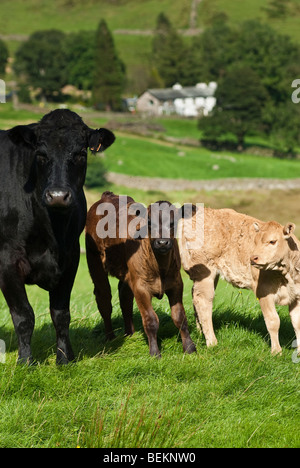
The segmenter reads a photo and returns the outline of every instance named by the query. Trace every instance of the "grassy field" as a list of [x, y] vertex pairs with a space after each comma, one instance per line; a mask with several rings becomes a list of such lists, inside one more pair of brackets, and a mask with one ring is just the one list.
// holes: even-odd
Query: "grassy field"
[[[25, 2], [21, 0], [15, 0], [11, 3], [7, 0], [1, 0], [1, 6], [2, 14], [0, 20], [1, 34], [29, 34], [38, 29], [48, 29], [55, 28], [70, 32], [81, 30], [96, 29], [100, 18], [105, 18], [113, 30], [124, 29], [150, 30], [155, 27], [157, 15], [164, 10], [177, 28], [189, 28], [191, 0], [124, 0], [120, 2], [113, 2], [109, 0], [84, 0], [59, 0], [51, 1], [29, 0]], [[239, 2], [232, 0], [201, 0], [197, 22], [197, 27], [206, 27], [214, 13], [222, 11], [226, 13], [231, 23], [239, 23], [245, 19], [258, 18], [268, 22], [274, 26], [299, 40], [299, 29], [296, 24], [299, 19], [299, 0], [290, 0], [286, 17], [279, 19], [269, 18], [263, 8], [269, 4], [269, 0], [246, 0]]]
[[179, 447], [184, 448], [207, 447], [299, 447], [299, 364], [293, 363], [293, 331], [286, 309], [281, 309], [281, 340], [284, 353], [279, 357], [271, 357], [267, 334], [258, 304], [252, 293], [235, 290], [224, 282], [218, 286], [215, 306], [214, 321], [219, 344], [215, 349], [207, 349], [195, 326], [190, 293], [191, 283], [184, 274], [185, 288], [184, 299], [190, 330], [198, 351], [196, 355], [183, 355], [177, 331], [172, 323], [166, 299], [154, 303], [160, 319], [159, 341], [163, 359], [150, 358], [139, 312], [135, 307], [136, 334], [132, 337], [124, 339], [122, 320], [117, 298], [117, 283], [112, 281], [114, 310], [113, 323], [118, 337], [108, 345], [105, 341], [103, 325], [95, 305], [85, 259], [83, 254], [73, 294], [72, 309], [71, 338], [77, 358], [76, 364], [61, 368], [55, 366], [55, 335], [48, 311], [47, 294], [33, 287], [27, 289], [36, 313], [36, 326], [32, 341], [35, 358], [39, 361], [37, 366], [28, 368], [16, 365], [16, 340], [7, 308], [1, 297], [0, 304], [1, 337], [7, 344], [6, 364], [0, 364], [0, 447], [142, 447], [146, 448]]
[[202, 179], [212, 179], [228, 177], [255, 177], [278, 178], [291, 178], [300, 176], [300, 166], [299, 161], [277, 159], [226, 152], [215, 152], [202, 148], [193, 149], [188, 147], [149, 140], [142, 138], [121, 135], [116, 132], [117, 140], [115, 144], [109, 151], [103, 160], [107, 170], [132, 175], [155, 177], [180, 178], [193, 180]]
[[[177, 26], [184, 28], [188, 27], [190, 7], [190, 0], [128, 0], [120, 2], [86, 0], [88, 1], [76, 0], [70, 2], [66, 0], [45, 1], [35, 0], [24, 1], [20, 0], [11, 1], [1, 0], [2, 13], [0, 21], [1, 34], [29, 34], [38, 29], [48, 29], [55, 28], [70, 32], [81, 30], [96, 29], [100, 19], [105, 18], [112, 29], [134, 29], [145, 30], [154, 28], [157, 16], [162, 11], [167, 11], [170, 18]], [[30, 18], [30, 22], [24, 18]]]
[[[283, 179], [300, 177], [300, 160], [283, 160], [271, 157], [265, 157], [243, 153], [232, 153], [228, 151], [217, 152], [202, 148], [195, 148], [167, 142], [162, 140], [161, 137], [190, 138], [197, 140], [200, 136], [197, 126], [197, 120], [162, 118], [151, 120], [147, 124], [156, 124], [162, 128], [163, 132], [154, 132], [154, 138], [147, 138], [118, 131], [115, 131], [117, 138], [113, 146], [99, 159], [104, 165], [106, 170], [134, 176], [177, 178], [194, 180], [203, 179], [219, 179], [229, 177], [258, 177]], [[40, 114], [24, 110], [14, 111], [9, 103], [0, 107], [0, 128], [4, 130], [20, 123], [27, 124], [40, 119], [49, 109], [41, 109]], [[110, 128], [111, 118], [103, 115], [99, 118], [96, 113], [79, 112], [83, 119], [92, 127], [104, 126]], [[118, 120], [130, 122], [131, 117], [126, 115]], [[250, 143], [255, 145], [256, 141], [250, 138]], [[269, 142], [262, 142], [266, 146]], [[133, 122], [137, 122], [134, 117]]]
[[[278, 308], [281, 319], [280, 338], [283, 349], [282, 356], [271, 357], [269, 339], [258, 302], [252, 292], [237, 290], [222, 281], [218, 285], [214, 307], [214, 325], [219, 344], [214, 349], [207, 349], [204, 338], [198, 334], [195, 323], [191, 294], [191, 282], [184, 272], [184, 301], [191, 334], [197, 346], [197, 354], [184, 356], [178, 333], [171, 319], [167, 299], [153, 301], [160, 320], [159, 339], [162, 359], [150, 358], [138, 308], [134, 308], [135, 335], [125, 338], [115, 279], [111, 279], [113, 298], [113, 324], [118, 338], [109, 343], [105, 342], [104, 328], [93, 297], [93, 287], [88, 273], [85, 254], [82, 254], [71, 302], [71, 339], [76, 356], [76, 364], [58, 368], [55, 363], [55, 333], [49, 314], [47, 293], [34, 286], [27, 288], [30, 301], [35, 311], [36, 325], [32, 340], [32, 350], [38, 364], [30, 368], [17, 366], [17, 342], [9, 312], [2, 295], [0, 299], [0, 339], [4, 340], [7, 348], [5, 364], [0, 363], [0, 447], [73, 447], [138, 448], [259, 447], [300, 447], [299, 376], [300, 368], [294, 353], [294, 334], [286, 306]], [[270, 170], [282, 177], [297, 177], [298, 162], [225, 154], [238, 159], [235, 164], [221, 155], [215, 162], [210, 153], [117, 133], [117, 142], [107, 153], [104, 160], [109, 170], [130, 167], [132, 173], [142, 174], [145, 166], [150, 174], [159, 173], [165, 166], [176, 176], [193, 176], [186, 162], [193, 161], [194, 172], [208, 176], [210, 164], [218, 164], [223, 175], [228, 162], [228, 173], [231, 177], [237, 164], [241, 172], [244, 159], [249, 165], [247, 175], [256, 174], [270, 163]], [[174, 202], [202, 202], [215, 208], [230, 207], [263, 219], [275, 219], [281, 222], [294, 221], [300, 225], [299, 191], [287, 192], [176, 192], [166, 193], [156, 190], [149, 192], [134, 189], [129, 192], [136, 200], [147, 204], [158, 199], [166, 198]], [[17, 114], [3, 110], [0, 114], [0, 128], [7, 128], [12, 125], [36, 120], [40, 115], [21, 111]], [[107, 186], [87, 193], [88, 206], [99, 198], [101, 190], [110, 189], [118, 193], [129, 194], [126, 187]], [[181, 137], [179, 124], [165, 121], [167, 134]], [[188, 125], [185, 121], [182, 132], [188, 133]], [[177, 155], [179, 151], [185, 152], [184, 156]]]

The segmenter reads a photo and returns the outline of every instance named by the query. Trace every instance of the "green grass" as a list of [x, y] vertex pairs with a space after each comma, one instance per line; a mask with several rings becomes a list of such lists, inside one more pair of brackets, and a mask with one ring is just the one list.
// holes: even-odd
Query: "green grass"
[[44, 112], [42, 111], [38, 114], [34, 112], [31, 112], [27, 110], [14, 110], [11, 103], [8, 102], [4, 104], [0, 104], [0, 129], [3, 130], [7, 129], [20, 124], [26, 124], [38, 121], [43, 116]]
[[[33, 0], [16, 0], [12, 2], [1, 0], [2, 14], [0, 20], [1, 34], [30, 34], [38, 28], [42, 29], [57, 28], [69, 32], [87, 29], [96, 29], [100, 18], [105, 18], [112, 29], [136, 29], [147, 30], [155, 28], [157, 15], [163, 11], [167, 13], [170, 19], [177, 28], [188, 28], [189, 22], [191, 0], [130, 0], [119, 2], [87, 0], [88, 1], [76, 0], [70, 2], [66, 0], [45, 1]], [[299, 2], [295, 0], [291, 2], [288, 16], [284, 19], [269, 19], [262, 8], [268, 5], [268, 0], [246, 0], [239, 2], [232, 0], [203, 0], [199, 7], [198, 23], [200, 27], [206, 26], [211, 16], [217, 12], [222, 11], [228, 15], [230, 22], [237, 23], [252, 18], [258, 18], [268, 22], [279, 30], [291, 35], [299, 41], [299, 29], [296, 24], [299, 19]]]
[[264, 8], [268, 6], [270, 2], [269, 0], [245, 0], [242, 2], [238, 2], [234, 0], [203, 0], [200, 5], [198, 21], [200, 26], [205, 26], [212, 15], [220, 11], [226, 13], [230, 23], [234, 24], [238, 24], [248, 19], [258, 19], [269, 24], [279, 32], [291, 36], [295, 41], [299, 42], [300, 38], [299, 27], [298, 28], [300, 11], [299, 6], [299, 0], [292, 0], [288, 2], [288, 12], [286, 17], [282, 18], [270, 18], [264, 10]]
[[117, 283], [112, 279], [113, 299], [113, 324], [118, 337], [111, 343], [105, 343], [103, 324], [96, 309], [84, 255], [82, 258], [72, 297], [71, 339], [77, 358], [77, 364], [59, 368], [55, 365], [55, 335], [48, 311], [47, 294], [35, 287], [28, 288], [30, 299], [36, 311], [36, 325], [32, 343], [33, 353], [40, 364], [31, 368], [16, 366], [17, 348], [12, 324], [4, 299], [0, 300], [0, 338], [5, 340], [8, 349], [5, 364], [0, 364], [0, 447], [143, 447], [147, 448], [178, 447], [186, 448], [205, 447], [299, 447], [299, 365], [292, 362], [293, 331], [286, 309], [281, 307], [281, 339], [284, 354], [280, 357], [271, 357], [267, 334], [257, 301], [251, 292], [241, 292], [222, 282], [218, 286], [215, 307], [214, 322], [219, 344], [215, 349], [208, 349], [196, 330], [190, 292], [191, 283], [184, 274], [185, 287], [184, 298], [191, 334], [197, 345], [197, 355], [183, 355], [178, 333], [171, 320], [167, 300], [153, 301], [160, 319], [159, 343], [163, 359], [150, 358], [139, 312], [135, 307], [136, 334], [126, 339], [123, 335], [123, 325], [117, 298]]
[[190, 0], [128, 0], [124, 2], [112, 2], [104, 0], [97, 1], [91, 0], [84, 1], [78, 0], [71, 2], [65, 0], [45, 1], [34, 0], [26, 1], [16, 0], [12, 3], [7, 0], [2, 0], [1, 5], [3, 13], [0, 20], [1, 34], [29, 34], [38, 29], [48, 29], [55, 28], [70, 32], [88, 29], [96, 29], [100, 19], [105, 18], [111, 29], [154, 29], [158, 14], [162, 11], [167, 11], [170, 18], [177, 26], [183, 28], [188, 26], [189, 16]]
[[299, 161], [270, 158], [227, 152], [215, 152], [202, 148], [192, 148], [165, 144], [161, 142], [148, 140], [143, 138], [120, 135], [116, 132], [117, 138], [116, 142], [105, 155], [104, 162], [106, 170], [136, 176], [179, 178], [195, 180], [200, 179], [211, 179], [231, 177], [255, 177], [278, 178], [294, 178], [300, 176], [300, 166]]

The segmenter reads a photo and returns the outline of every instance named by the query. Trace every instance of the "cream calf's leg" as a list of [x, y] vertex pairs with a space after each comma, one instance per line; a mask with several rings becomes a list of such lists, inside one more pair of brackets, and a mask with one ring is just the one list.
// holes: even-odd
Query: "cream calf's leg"
[[213, 346], [217, 344], [217, 340], [214, 332], [212, 318], [212, 314], [214, 294], [214, 277], [209, 277], [199, 281], [195, 281], [193, 287], [193, 302], [196, 315], [197, 313], [197, 318], [202, 328], [206, 341], [207, 346]]
[[279, 336], [280, 320], [278, 314], [276, 310], [275, 304], [273, 296], [269, 295], [258, 299], [259, 300], [262, 311], [267, 329], [269, 333], [271, 341], [271, 350], [272, 354], [280, 354], [282, 350], [279, 341]]
[[297, 300], [289, 306], [289, 310], [292, 323], [295, 332], [297, 343], [297, 352], [299, 356], [300, 354], [300, 300]]

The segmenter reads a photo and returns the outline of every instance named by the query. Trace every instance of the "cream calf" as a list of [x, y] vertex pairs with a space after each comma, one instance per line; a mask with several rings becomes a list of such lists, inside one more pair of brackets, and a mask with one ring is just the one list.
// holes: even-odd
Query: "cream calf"
[[[288, 305], [292, 323], [296, 334], [298, 353], [300, 353], [300, 260], [299, 241], [293, 234], [295, 227], [294, 223], [288, 223], [285, 227], [278, 223], [270, 222], [261, 224], [255, 223], [254, 226], [257, 233], [255, 237], [255, 246], [254, 253], [251, 257], [251, 264], [261, 272], [277, 272], [277, 277], [280, 281], [276, 290], [268, 292], [261, 300], [264, 304], [264, 309], [269, 310], [269, 314], [274, 323], [274, 339], [278, 339], [279, 319], [274, 304]], [[278, 349], [280, 352], [280, 346], [278, 341]]]
[[[280, 226], [276, 223], [264, 223], [256, 219], [229, 209], [214, 210], [205, 207], [202, 220], [203, 226], [202, 235], [197, 234], [197, 213], [190, 219], [184, 219], [180, 222], [178, 234], [182, 265], [184, 269], [193, 281], [193, 301], [198, 328], [202, 329], [208, 346], [217, 345], [217, 340], [214, 332], [212, 317], [214, 295], [219, 276], [238, 288], [253, 290], [259, 300], [268, 332], [271, 339], [271, 350], [274, 354], [282, 352], [278, 336], [280, 321], [274, 304], [290, 304], [292, 321], [299, 344], [300, 342], [299, 330], [300, 326], [298, 303], [296, 299], [296, 288], [289, 279], [284, 269], [273, 262], [269, 267], [259, 269], [251, 264], [250, 258], [255, 252], [256, 246], [255, 242], [257, 230], [274, 224]], [[288, 224], [284, 229], [281, 225], [282, 236], [287, 236], [286, 245], [293, 244], [295, 250], [299, 251], [300, 243], [292, 234], [294, 225]]]

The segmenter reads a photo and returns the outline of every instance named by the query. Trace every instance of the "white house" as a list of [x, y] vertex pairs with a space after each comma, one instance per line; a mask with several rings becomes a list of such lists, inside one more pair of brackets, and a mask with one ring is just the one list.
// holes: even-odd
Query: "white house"
[[216, 103], [216, 99], [214, 96], [217, 86], [217, 82], [211, 82], [207, 85], [206, 83], [199, 83], [195, 86], [191, 87], [184, 87], [177, 83], [172, 88], [160, 89], [150, 89], [145, 92], [138, 98], [136, 107], [137, 111], [151, 115], [176, 114], [188, 117], [196, 117], [202, 115], [207, 116], [212, 110]]

